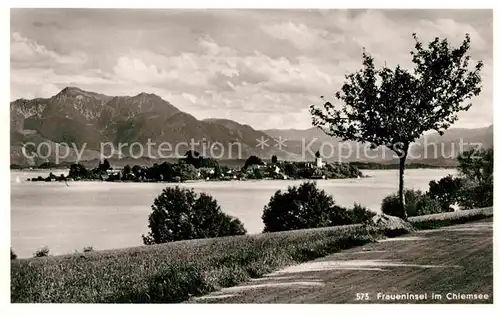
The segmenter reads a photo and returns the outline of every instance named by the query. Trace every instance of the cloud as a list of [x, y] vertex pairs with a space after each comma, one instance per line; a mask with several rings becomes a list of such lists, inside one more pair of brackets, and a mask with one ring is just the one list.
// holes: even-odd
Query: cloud
[[83, 54], [78, 54], [64, 55], [48, 49], [44, 46], [40, 45], [36, 42], [25, 37], [21, 34], [17, 32], [13, 32], [11, 35], [11, 63], [16, 67], [20, 67], [27, 66], [31, 67], [36, 66], [43, 67], [41, 66], [48, 67], [58, 65], [80, 65], [86, 63], [86, 56]]
[[413, 67], [409, 53], [415, 43], [411, 35], [415, 31], [423, 41], [431, 40], [436, 36], [447, 37], [453, 45], [458, 45], [466, 33], [470, 33], [472, 40], [472, 59], [485, 61], [482, 95], [474, 100], [470, 111], [462, 114], [457, 126], [480, 126], [492, 123], [493, 66], [492, 47], [492, 15], [490, 11], [476, 11], [469, 13], [458, 10], [252, 10], [241, 11], [221, 10], [197, 10], [193, 11], [163, 10], [102, 10], [34, 10], [16, 9], [11, 12], [11, 99], [22, 97], [46, 97], [68, 85], [111, 95], [133, 95], [143, 91], [157, 94], [198, 118], [213, 117], [229, 118], [259, 128], [307, 128], [311, 124], [307, 109], [311, 103], [318, 103], [319, 95], [332, 96], [342, 85], [345, 74], [360, 69], [362, 46], [374, 56], [378, 65]]
[[297, 24], [289, 21], [283, 23], [268, 25], [263, 25], [261, 28], [264, 32], [276, 38], [281, 40], [285, 40], [290, 42], [299, 49], [304, 50], [309, 50], [314, 49], [317, 45], [321, 43], [328, 34], [325, 30], [322, 30], [310, 27], [302, 23]]

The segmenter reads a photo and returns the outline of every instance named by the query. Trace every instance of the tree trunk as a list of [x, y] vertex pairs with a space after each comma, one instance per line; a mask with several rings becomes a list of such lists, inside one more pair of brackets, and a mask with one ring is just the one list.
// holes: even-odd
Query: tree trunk
[[399, 190], [398, 192], [399, 200], [402, 210], [402, 218], [407, 221], [407, 214], [405, 202], [404, 191], [404, 175], [405, 163], [407, 155], [406, 152], [404, 155], [400, 157], [399, 166]]

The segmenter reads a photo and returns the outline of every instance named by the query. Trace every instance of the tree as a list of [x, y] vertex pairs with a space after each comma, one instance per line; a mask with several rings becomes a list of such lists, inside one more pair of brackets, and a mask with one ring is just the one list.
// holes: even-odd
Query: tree
[[124, 166], [122, 172], [122, 180], [129, 180], [131, 179], [131, 175], [132, 171], [131, 172], [131, 168], [128, 164]]
[[143, 176], [144, 172], [142, 167], [138, 165], [134, 165], [131, 170], [133, 174], [137, 177], [139, 177]]
[[191, 150], [190, 150], [185, 153], [185, 158], [180, 160], [180, 162], [193, 165], [194, 167], [199, 168], [201, 167], [202, 160], [203, 158], [199, 152]]
[[252, 168], [254, 169], [247, 170], [245, 175], [246, 175], [247, 178], [252, 179], [263, 179], [264, 177], [264, 173], [258, 168]]
[[275, 155], [273, 155], [271, 159], [271, 162], [274, 164], [278, 163], [278, 157]]
[[403, 193], [404, 187], [404, 170], [410, 144], [428, 130], [436, 130], [441, 136], [458, 118], [456, 113], [468, 110], [472, 104], [463, 102], [479, 94], [481, 90], [481, 81], [480, 72], [484, 64], [480, 61], [469, 71], [470, 36], [466, 34], [465, 39], [459, 47], [451, 47], [446, 39], [435, 38], [426, 48], [414, 33], [415, 43], [414, 50], [410, 52], [415, 68], [411, 71], [404, 69], [399, 65], [392, 69], [386, 66], [376, 69], [374, 59], [364, 50], [362, 55], [363, 67], [359, 71], [346, 75], [346, 81], [335, 96], [344, 105], [338, 110], [334, 105], [322, 97], [325, 101], [322, 108], [312, 105], [310, 111], [314, 125], [320, 128], [328, 135], [370, 144], [373, 149], [379, 146], [386, 146], [399, 157], [399, 188], [398, 192], [399, 202], [403, 210], [402, 217], [407, 218]]
[[102, 162], [102, 163], [99, 164], [98, 169], [102, 171], [106, 171], [111, 169], [111, 166], [108, 160], [106, 159], [105, 158]]
[[173, 168], [173, 176], [175, 177], [179, 177], [181, 181], [192, 180], [197, 179], [198, 177], [198, 172], [196, 168], [191, 164], [185, 164], [181, 163], [172, 166]]
[[459, 205], [464, 208], [475, 208], [488, 207], [493, 205], [493, 170], [494, 152], [492, 148], [487, 149], [473, 149], [461, 153], [458, 157], [459, 164], [458, 169], [462, 177], [462, 188], [459, 197]]
[[69, 177], [74, 179], [78, 179], [81, 178], [85, 179], [89, 177], [89, 171], [81, 164], [72, 164], [70, 167], [69, 173]]
[[434, 180], [429, 183], [429, 188], [428, 195], [440, 203], [441, 207], [444, 211], [449, 212], [453, 211], [453, 208], [451, 206], [459, 202], [461, 193], [463, 186], [463, 179], [456, 177], [451, 176], [453, 175], [449, 175], [436, 182]]
[[181, 240], [207, 238], [247, 234], [243, 225], [238, 219], [227, 215], [222, 212], [216, 200], [204, 193], [197, 194], [191, 189], [186, 189], [177, 187], [167, 187], [162, 192], [154, 201], [152, 208], [152, 212], [148, 217], [150, 231], [147, 236], [142, 235], [144, 244], [164, 243]]
[[[336, 205], [334, 199], [323, 190], [319, 190], [314, 182], [306, 182], [298, 186], [289, 186], [286, 192], [279, 190], [272, 196], [269, 202], [264, 209], [262, 218], [265, 226], [263, 232], [271, 232], [292, 230], [351, 224], [358, 219], [363, 219], [359, 212], [355, 213], [350, 213], [346, 208]], [[363, 211], [359, 207], [356, 211]]]
[[486, 182], [493, 177], [493, 148], [485, 149], [479, 149], [475, 148], [467, 151], [462, 152], [457, 158], [459, 164], [458, 169], [461, 174], [472, 181], [482, 183]]
[[284, 173], [288, 176], [294, 178], [298, 177], [298, 174], [299, 170], [295, 163], [290, 163], [286, 162], [284, 166]]
[[253, 165], [265, 165], [265, 164], [262, 159], [257, 156], [253, 155], [249, 157], [248, 157], [246, 161], [245, 162], [243, 169], [245, 169], [250, 166]]

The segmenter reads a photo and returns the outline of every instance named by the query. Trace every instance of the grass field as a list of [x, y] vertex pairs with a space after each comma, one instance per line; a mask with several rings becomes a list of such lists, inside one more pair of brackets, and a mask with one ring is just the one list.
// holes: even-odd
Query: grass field
[[[221, 288], [233, 286], [249, 279], [258, 277], [282, 267], [311, 260], [345, 249], [374, 241], [383, 231], [358, 225], [345, 226], [210, 239], [183, 241], [158, 245], [108, 251], [87, 252], [62, 256], [15, 260], [11, 261], [11, 302], [37, 303], [41, 302], [64, 303], [76, 302], [83, 303], [172, 303], [185, 301], [193, 296], [199, 296]], [[410, 222], [418, 228], [420, 223], [432, 224], [434, 227], [478, 217], [488, 217], [492, 215], [492, 207], [488, 210], [442, 214], [436, 217], [427, 216], [411, 218]]]

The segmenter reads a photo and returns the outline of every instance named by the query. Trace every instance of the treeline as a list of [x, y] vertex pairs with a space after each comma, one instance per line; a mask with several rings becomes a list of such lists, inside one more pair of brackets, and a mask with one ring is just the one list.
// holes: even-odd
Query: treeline
[[[350, 165], [357, 167], [359, 169], [371, 169], [375, 170], [380, 169], [386, 170], [393, 169], [399, 169], [399, 164], [397, 163], [388, 163], [366, 162], [350, 162]], [[411, 163], [405, 165], [406, 170], [407, 169], [412, 169], [435, 168], [443, 168], [445, 167], [450, 168], [450, 166], [442, 166], [434, 165], [423, 163]]]
[[324, 179], [355, 178], [363, 176], [358, 168], [347, 163], [335, 163], [316, 166], [314, 162], [295, 162], [279, 161], [275, 155], [269, 163], [256, 156], [250, 156], [240, 168], [231, 168], [225, 165], [221, 165], [216, 159], [204, 157], [195, 151], [188, 151], [184, 157], [175, 162], [168, 162], [156, 163], [151, 166], [126, 165], [121, 169], [114, 169], [106, 158], [96, 168], [88, 168], [82, 164], [71, 164], [68, 175], [55, 176], [52, 172], [47, 178], [39, 177], [30, 180], [35, 181], [59, 181], [76, 180], [124, 181], [145, 182], [182, 182], [192, 180], [234, 180], [257, 179]]

